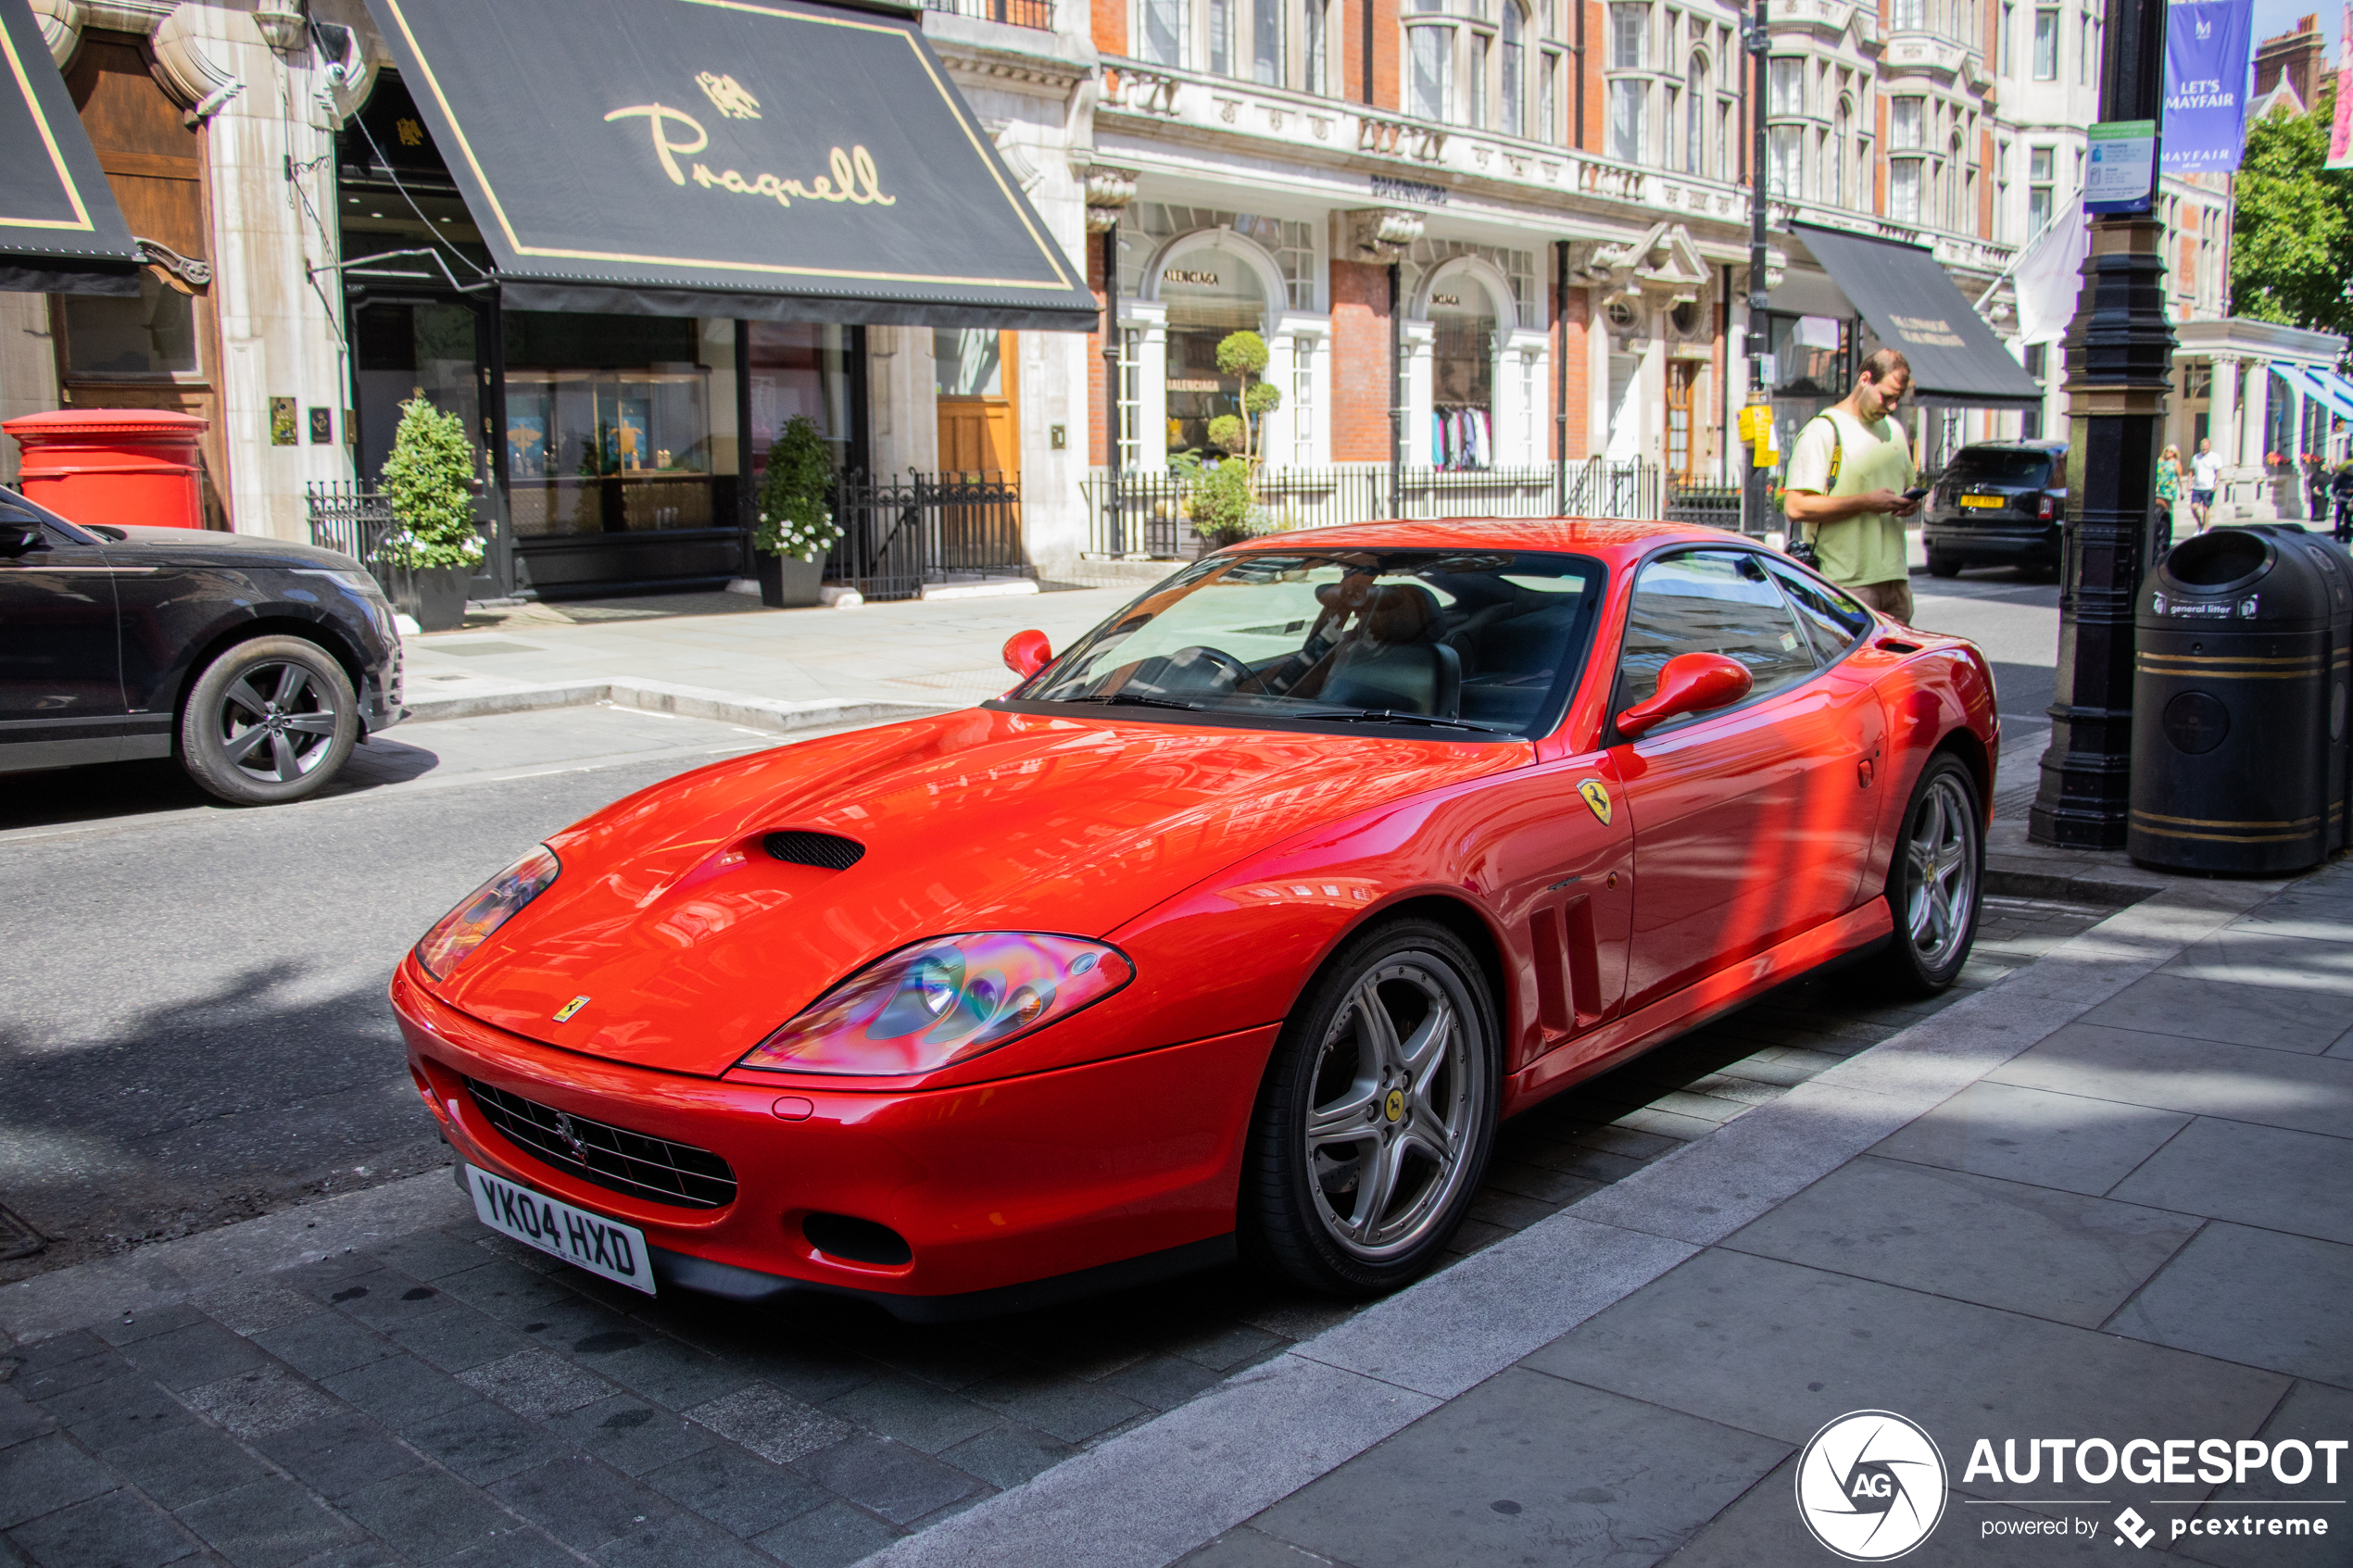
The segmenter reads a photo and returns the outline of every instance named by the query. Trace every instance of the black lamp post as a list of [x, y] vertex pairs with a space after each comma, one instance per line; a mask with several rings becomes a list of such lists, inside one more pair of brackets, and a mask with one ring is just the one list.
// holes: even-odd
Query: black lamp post
[[[1769, 409], [1770, 388], [1765, 372], [1770, 345], [1767, 314], [1768, 305], [1768, 129], [1769, 42], [1768, 0], [1755, 0], [1745, 44], [1753, 61], [1751, 189], [1751, 239], [1748, 273], [1746, 352], [1750, 403]], [[1752, 461], [1743, 470], [1743, 532], [1761, 539], [1767, 531], [1768, 470]]]
[[[2064, 343], [2070, 427], [2057, 699], [2049, 710], [2055, 723], [2028, 829], [2033, 842], [2060, 847], [2122, 848], [2128, 825], [2135, 600], [2156, 503], [2155, 476], [2174, 341], [2163, 307], [2162, 222], [2151, 212], [2099, 216], [2094, 223], [2077, 312]], [[2103, 120], [2161, 119], [2167, 0], [2107, 0], [2099, 110]]]

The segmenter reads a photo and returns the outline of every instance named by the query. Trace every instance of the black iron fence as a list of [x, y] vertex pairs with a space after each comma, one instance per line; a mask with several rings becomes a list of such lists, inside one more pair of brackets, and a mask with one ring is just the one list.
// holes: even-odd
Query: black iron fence
[[1023, 552], [1020, 479], [1000, 473], [925, 474], [911, 470], [902, 481], [853, 473], [838, 477], [835, 492], [835, 519], [844, 532], [826, 561], [825, 580], [852, 586], [870, 600], [917, 597], [925, 584], [1036, 574]]
[[353, 557], [374, 576], [389, 598], [403, 606], [412, 603], [416, 596], [410, 569], [380, 559], [386, 538], [397, 527], [390, 497], [371, 486], [346, 482], [313, 483], [306, 486], [306, 500], [312, 544]]
[[1669, 480], [1664, 513], [1668, 521], [1715, 527], [1736, 533], [1741, 531], [1741, 489], [1736, 485], [1704, 484]]
[[[1339, 465], [1311, 469], [1269, 469], [1260, 475], [1261, 528], [1277, 532], [1393, 518], [1657, 517], [1661, 515], [1660, 470], [1651, 463], [1594, 458], [1557, 470], [1551, 465], [1459, 470], [1412, 469], [1400, 470], [1391, 495], [1391, 470], [1383, 464]], [[1121, 470], [1115, 488], [1109, 470], [1095, 470], [1084, 484], [1090, 520], [1090, 550], [1101, 555], [1189, 560], [1208, 548], [1190, 520], [1189, 484], [1183, 476], [1168, 470]]]

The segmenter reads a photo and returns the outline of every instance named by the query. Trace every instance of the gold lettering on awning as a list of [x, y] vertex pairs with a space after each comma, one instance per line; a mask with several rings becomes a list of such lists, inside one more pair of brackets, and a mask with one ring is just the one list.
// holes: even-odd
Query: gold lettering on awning
[[795, 197], [813, 201], [893, 206], [897, 197], [882, 193], [875, 163], [864, 144], [829, 149], [828, 174], [809, 182], [763, 172], [749, 178], [731, 169], [718, 173], [698, 160], [689, 172], [679, 166], [679, 156], [699, 153], [709, 146], [708, 133], [694, 117], [659, 103], [615, 109], [604, 117], [608, 123], [634, 117], [648, 119], [655, 149], [666, 174], [677, 185], [692, 182], [703, 188], [772, 198], [788, 208]]

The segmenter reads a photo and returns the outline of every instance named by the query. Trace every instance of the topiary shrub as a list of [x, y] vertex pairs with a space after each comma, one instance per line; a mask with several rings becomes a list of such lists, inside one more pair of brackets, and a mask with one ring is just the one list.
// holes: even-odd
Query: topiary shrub
[[474, 521], [472, 496], [475, 459], [462, 419], [419, 397], [403, 401], [393, 449], [383, 469], [379, 485], [391, 501], [396, 525], [377, 555], [382, 563], [409, 569], [479, 567], [484, 557], [484, 542]]
[[758, 499], [758, 517], [753, 537], [754, 548], [766, 555], [795, 557], [810, 563], [820, 560], [842, 535], [829, 507], [834, 473], [832, 453], [812, 420], [797, 415], [785, 424], [768, 453], [766, 468]]

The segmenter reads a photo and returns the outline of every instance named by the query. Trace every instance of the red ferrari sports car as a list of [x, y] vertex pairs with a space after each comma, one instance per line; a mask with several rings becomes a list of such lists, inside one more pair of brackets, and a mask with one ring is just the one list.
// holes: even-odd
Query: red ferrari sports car
[[1926, 994], [1951, 985], [1971, 947], [1998, 732], [1991, 671], [1970, 644], [1894, 624], [1780, 555], [1711, 530], [1638, 521], [1386, 523], [1265, 536], [1203, 557], [1054, 657], [1036, 632], [1006, 645], [1019, 684], [978, 708], [794, 744], [691, 771], [623, 799], [534, 848], [429, 931], [391, 984], [419, 1090], [463, 1160], [458, 1173], [484, 1223], [620, 1283], [761, 1301], [805, 1290], [860, 1295], [917, 1321], [1008, 1310], [1242, 1256], [1327, 1291], [1377, 1293], [1427, 1269], [1465, 1216], [1500, 1121], [1835, 957], [1861, 954], [1894, 985]]

